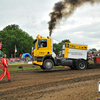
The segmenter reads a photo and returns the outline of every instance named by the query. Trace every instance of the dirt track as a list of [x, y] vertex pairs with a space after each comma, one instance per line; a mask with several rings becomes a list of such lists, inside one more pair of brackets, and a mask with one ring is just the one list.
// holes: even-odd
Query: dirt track
[[[82, 70], [72, 70], [62, 67], [64, 68], [57, 68], [53, 69], [50, 71], [37, 70], [23, 71], [16, 71], [10, 72], [11, 78], [14, 81], [10, 83], [7, 82], [7, 78], [5, 78], [3, 79], [1, 84], [0, 85], [0, 100], [96, 100], [100, 97], [100, 93], [98, 93], [98, 86], [97, 84], [100, 80], [100, 65], [94, 65], [96, 66], [92, 66], [90, 69]], [[0, 76], [2, 73], [3, 72], [0, 72]]]

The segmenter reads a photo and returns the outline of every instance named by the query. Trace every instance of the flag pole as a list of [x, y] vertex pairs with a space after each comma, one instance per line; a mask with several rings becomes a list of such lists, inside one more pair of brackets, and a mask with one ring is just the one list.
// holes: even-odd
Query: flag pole
[[16, 56], [16, 52], [14, 52], [14, 59]]
[[15, 44], [15, 46], [15, 57], [16, 59], [16, 55], [17, 49]]

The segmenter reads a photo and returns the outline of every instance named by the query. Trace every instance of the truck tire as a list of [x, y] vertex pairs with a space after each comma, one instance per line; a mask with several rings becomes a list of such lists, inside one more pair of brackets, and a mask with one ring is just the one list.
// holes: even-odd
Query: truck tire
[[81, 60], [77, 62], [77, 64], [76, 69], [81, 70], [87, 69], [87, 61]]
[[48, 70], [53, 68], [54, 64], [54, 62], [50, 59], [46, 59], [43, 64], [43, 67]]

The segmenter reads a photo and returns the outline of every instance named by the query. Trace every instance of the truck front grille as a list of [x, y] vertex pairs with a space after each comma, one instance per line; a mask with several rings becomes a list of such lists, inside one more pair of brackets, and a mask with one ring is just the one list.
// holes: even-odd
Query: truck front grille
[[37, 57], [37, 62], [42, 62], [42, 58], [44, 57]]

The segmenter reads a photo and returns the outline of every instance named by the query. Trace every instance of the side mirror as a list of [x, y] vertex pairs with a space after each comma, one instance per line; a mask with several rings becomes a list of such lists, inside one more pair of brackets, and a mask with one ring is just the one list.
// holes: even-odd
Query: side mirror
[[32, 47], [32, 52], [35, 48], [36, 47]]

